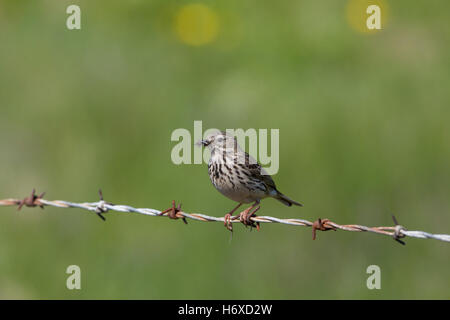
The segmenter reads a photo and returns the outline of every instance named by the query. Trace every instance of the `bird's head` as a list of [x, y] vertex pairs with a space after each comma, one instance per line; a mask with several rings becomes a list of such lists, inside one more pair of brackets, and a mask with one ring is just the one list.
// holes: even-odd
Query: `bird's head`
[[218, 151], [232, 152], [232, 151], [236, 150], [237, 146], [237, 141], [235, 137], [226, 134], [226, 132], [220, 131], [209, 136], [205, 139], [198, 142], [197, 141], [197, 145], [208, 147], [212, 152], [217, 150]]

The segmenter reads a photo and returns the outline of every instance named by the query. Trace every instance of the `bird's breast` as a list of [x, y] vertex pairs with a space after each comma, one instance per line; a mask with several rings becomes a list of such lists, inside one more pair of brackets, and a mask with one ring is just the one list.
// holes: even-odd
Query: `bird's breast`
[[245, 174], [234, 164], [229, 162], [221, 163], [223, 162], [210, 161], [208, 167], [210, 179], [215, 188], [224, 195], [237, 202], [248, 203], [267, 197], [267, 190], [264, 184], [260, 181]]

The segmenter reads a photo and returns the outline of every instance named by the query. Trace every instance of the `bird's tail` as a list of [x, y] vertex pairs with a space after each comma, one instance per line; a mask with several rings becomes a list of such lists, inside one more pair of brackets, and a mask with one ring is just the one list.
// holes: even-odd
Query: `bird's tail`
[[289, 206], [289, 207], [293, 205], [300, 206], [302, 207], [303, 206], [302, 204], [295, 201], [291, 199], [283, 194], [279, 192], [278, 193], [274, 198], [278, 200], [287, 206]]

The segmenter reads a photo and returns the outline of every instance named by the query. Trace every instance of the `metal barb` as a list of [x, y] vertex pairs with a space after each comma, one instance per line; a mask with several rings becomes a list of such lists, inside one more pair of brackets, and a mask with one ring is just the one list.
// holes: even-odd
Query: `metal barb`
[[95, 209], [95, 212], [99, 218], [100, 217], [103, 221], [106, 221], [106, 219], [103, 215], [104, 212], [105, 214], [108, 210], [105, 206], [105, 204], [107, 204], [104, 200], [103, 194], [101, 189], [100, 188], [98, 192], [100, 199], [100, 200], [98, 204]]
[[16, 210], [21, 210], [24, 205], [28, 207], [34, 207], [38, 206], [42, 209], [44, 209], [44, 205], [39, 201], [45, 196], [45, 192], [41, 193], [38, 197], [35, 193], [36, 193], [36, 191], [34, 187], [30, 195], [31, 196], [29, 196], [18, 202], [18, 209]]
[[169, 208], [163, 211], [158, 214], [160, 216], [164, 216], [162, 215], [167, 214], [168, 217], [175, 220], [181, 218], [184, 223], [187, 224], [188, 224], [186, 219], [183, 215], [181, 209], [181, 203], [177, 204], [179, 205], [177, 207], [176, 204], [175, 200], [172, 200], [172, 207]]
[[398, 222], [395, 216], [393, 215], [392, 214], [392, 218], [394, 222], [395, 226], [394, 232], [393, 235], [393, 239], [399, 243], [403, 245], [405, 245], [407, 244], [403, 241], [399, 239], [404, 238], [406, 237], [405, 234], [402, 233], [402, 231], [406, 231], [406, 229], [398, 223]]
[[312, 239], [315, 240], [316, 238], [316, 232], [317, 230], [324, 231], [332, 230], [336, 231], [337, 230], [336, 227], [326, 224], [330, 222], [330, 220], [328, 219], [323, 219], [319, 218], [314, 222], [312, 224]]

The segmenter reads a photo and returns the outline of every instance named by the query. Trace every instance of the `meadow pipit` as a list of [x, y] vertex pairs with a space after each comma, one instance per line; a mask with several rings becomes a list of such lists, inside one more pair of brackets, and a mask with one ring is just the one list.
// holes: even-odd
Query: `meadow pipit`
[[[239, 203], [235, 208], [225, 215], [225, 226], [232, 232], [231, 220], [239, 218], [245, 225], [256, 226], [250, 219], [260, 207], [260, 201], [265, 198], [271, 197], [276, 199], [288, 206], [296, 205], [301, 206], [303, 205], [289, 198], [277, 190], [276, 186], [273, 180], [255, 159], [243, 150], [239, 146], [235, 137], [228, 135], [224, 132], [219, 132], [197, 143], [209, 148], [211, 155], [208, 166], [208, 170], [211, 182], [217, 190], [227, 197]], [[238, 216], [232, 218], [232, 215], [243, 203], [254, 203]]]

